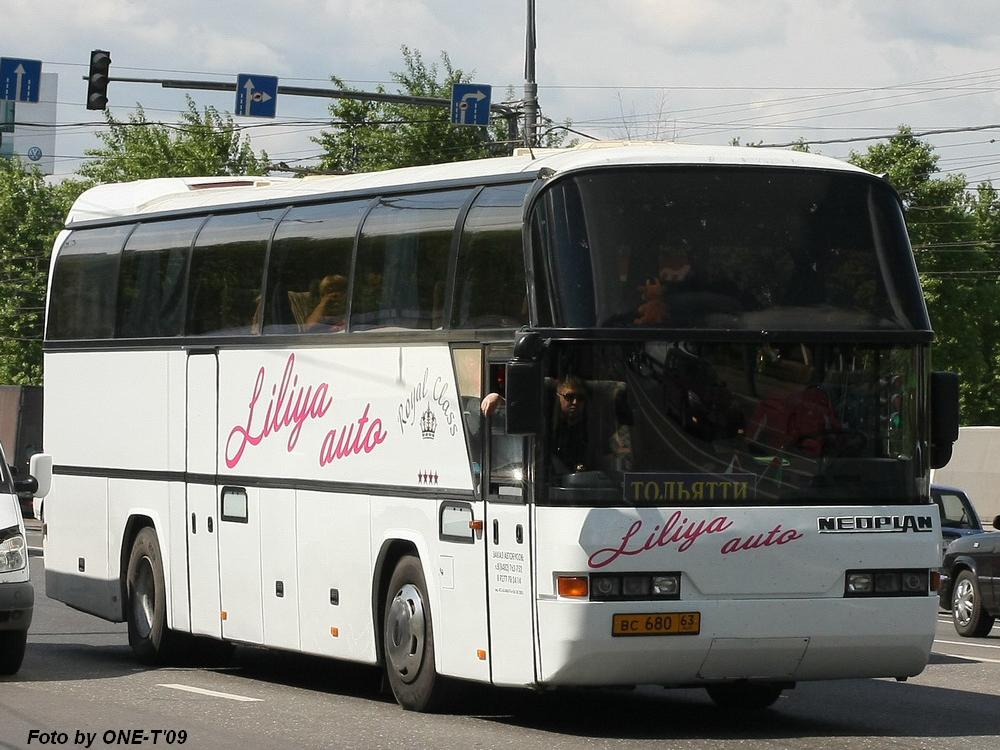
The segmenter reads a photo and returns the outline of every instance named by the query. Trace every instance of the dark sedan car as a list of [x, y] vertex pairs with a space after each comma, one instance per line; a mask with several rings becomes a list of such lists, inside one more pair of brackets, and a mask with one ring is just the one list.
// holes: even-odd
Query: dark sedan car
[[[941, 607], [951, 611], [956, 631], [963, 637], [981, 637], [988, 634], [1000, 612], [1000, 534], [986, 532], [959, 537], [948, 545], [941, 569], [942, 577], [939, 594]], [[1000, 530], [1000, 515], [993, 520], [993, 527]]]

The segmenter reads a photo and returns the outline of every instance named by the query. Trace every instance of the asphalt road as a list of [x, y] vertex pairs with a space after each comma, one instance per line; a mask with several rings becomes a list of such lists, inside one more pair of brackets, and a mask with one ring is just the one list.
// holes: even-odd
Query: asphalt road
[[903, 684], [890, 680], [860, 680], [802, 684], [782, 697], [774, 709], [751, 716], [736, 716], [716, 710], [702, 690], [571, 691], [540, 694], [469, 687], [459, 714], [421, 715], [402, 711], [381, 689], [378, 671], [322, 659], [238, 647], [229, 661], [151, 670], [132, 660], [124, 628], [74, 611], [45, 597], [41, 558], [31, 558], [38, 599], [25, 662], [18, 676], [0, 679], [0, 748], [59, 746], [103, 748], [126, 744], [162, 747], [254, 749], [280, 747], [313, 748], [560, 748], [876, 748], [991, 749], [1000, 748], [1000, 626], [986, 639], [959, 639], [946, 615], [941, 615], [931, 664], [923, 674]]

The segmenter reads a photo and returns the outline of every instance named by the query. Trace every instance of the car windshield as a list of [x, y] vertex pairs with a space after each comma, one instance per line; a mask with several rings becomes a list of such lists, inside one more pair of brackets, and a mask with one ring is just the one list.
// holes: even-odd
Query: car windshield
[[725, 343], [658, 341], [620, 344], [555, 344], [551, 350], [543, 449], [548, 480], [547, 502], [575, 504], [689, 505], [756, 505], [921, 503], [916, 477], [925, 474], [916, 430], [919, 396], [915, 383], [919, 348], [827, 343]]

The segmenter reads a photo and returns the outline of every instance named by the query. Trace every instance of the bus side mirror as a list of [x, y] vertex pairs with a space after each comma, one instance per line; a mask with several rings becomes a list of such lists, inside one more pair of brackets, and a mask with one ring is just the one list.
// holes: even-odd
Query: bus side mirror
[[525, 362], [511, 361], [506, 366], [506, 433], [513, 435], [528, 435], [537, 433], [542, 412], [542, 384], [541, 367], [538, 362]]
[[36, 454], [30, 457], [29, 468], [29, 475], [36, 481], [36, 486], [32, 491], [34, 497], [43, 498], [49, 493], [51, 486], [53, 464], [51, 456], [46, 454]]
[[932, 372], [930, 394], [931, 428], [930, 433], [931, 454], [930, 458], [931, 468], [938, 469], [944, 467], [951, 459], [953, 443], [959, 438], [959, 383], [957, 374], [948, 372]]

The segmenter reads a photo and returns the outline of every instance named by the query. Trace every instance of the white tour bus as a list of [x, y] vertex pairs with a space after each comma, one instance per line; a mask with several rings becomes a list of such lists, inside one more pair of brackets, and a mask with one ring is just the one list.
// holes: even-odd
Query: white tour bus
[[957, 381], [928, 367], [931, 332], [897, 195], [883, 180], [843, 162], [787, 151], [666, 145], [604, 144], [477, 161], [337, 177], [154, 180], [96, 187], [77, 200], [53, 252], [45, 340], [45, 444], [55, 472], [44, 510], [47, 594], [74, 607], [127, 626], [137, 656], [155, 662], [203, 636], [385, 666], [395, 697], [407, 709], [440, 707], [451, 678], [531, 688], [645, 684], [704, 687], [718, 704], [759, 709], [800, 680], [917, 675], [927, 663], [935, 626], [941, 522], [928, 497], [930, 468], [946, 461], [957, 430]]

